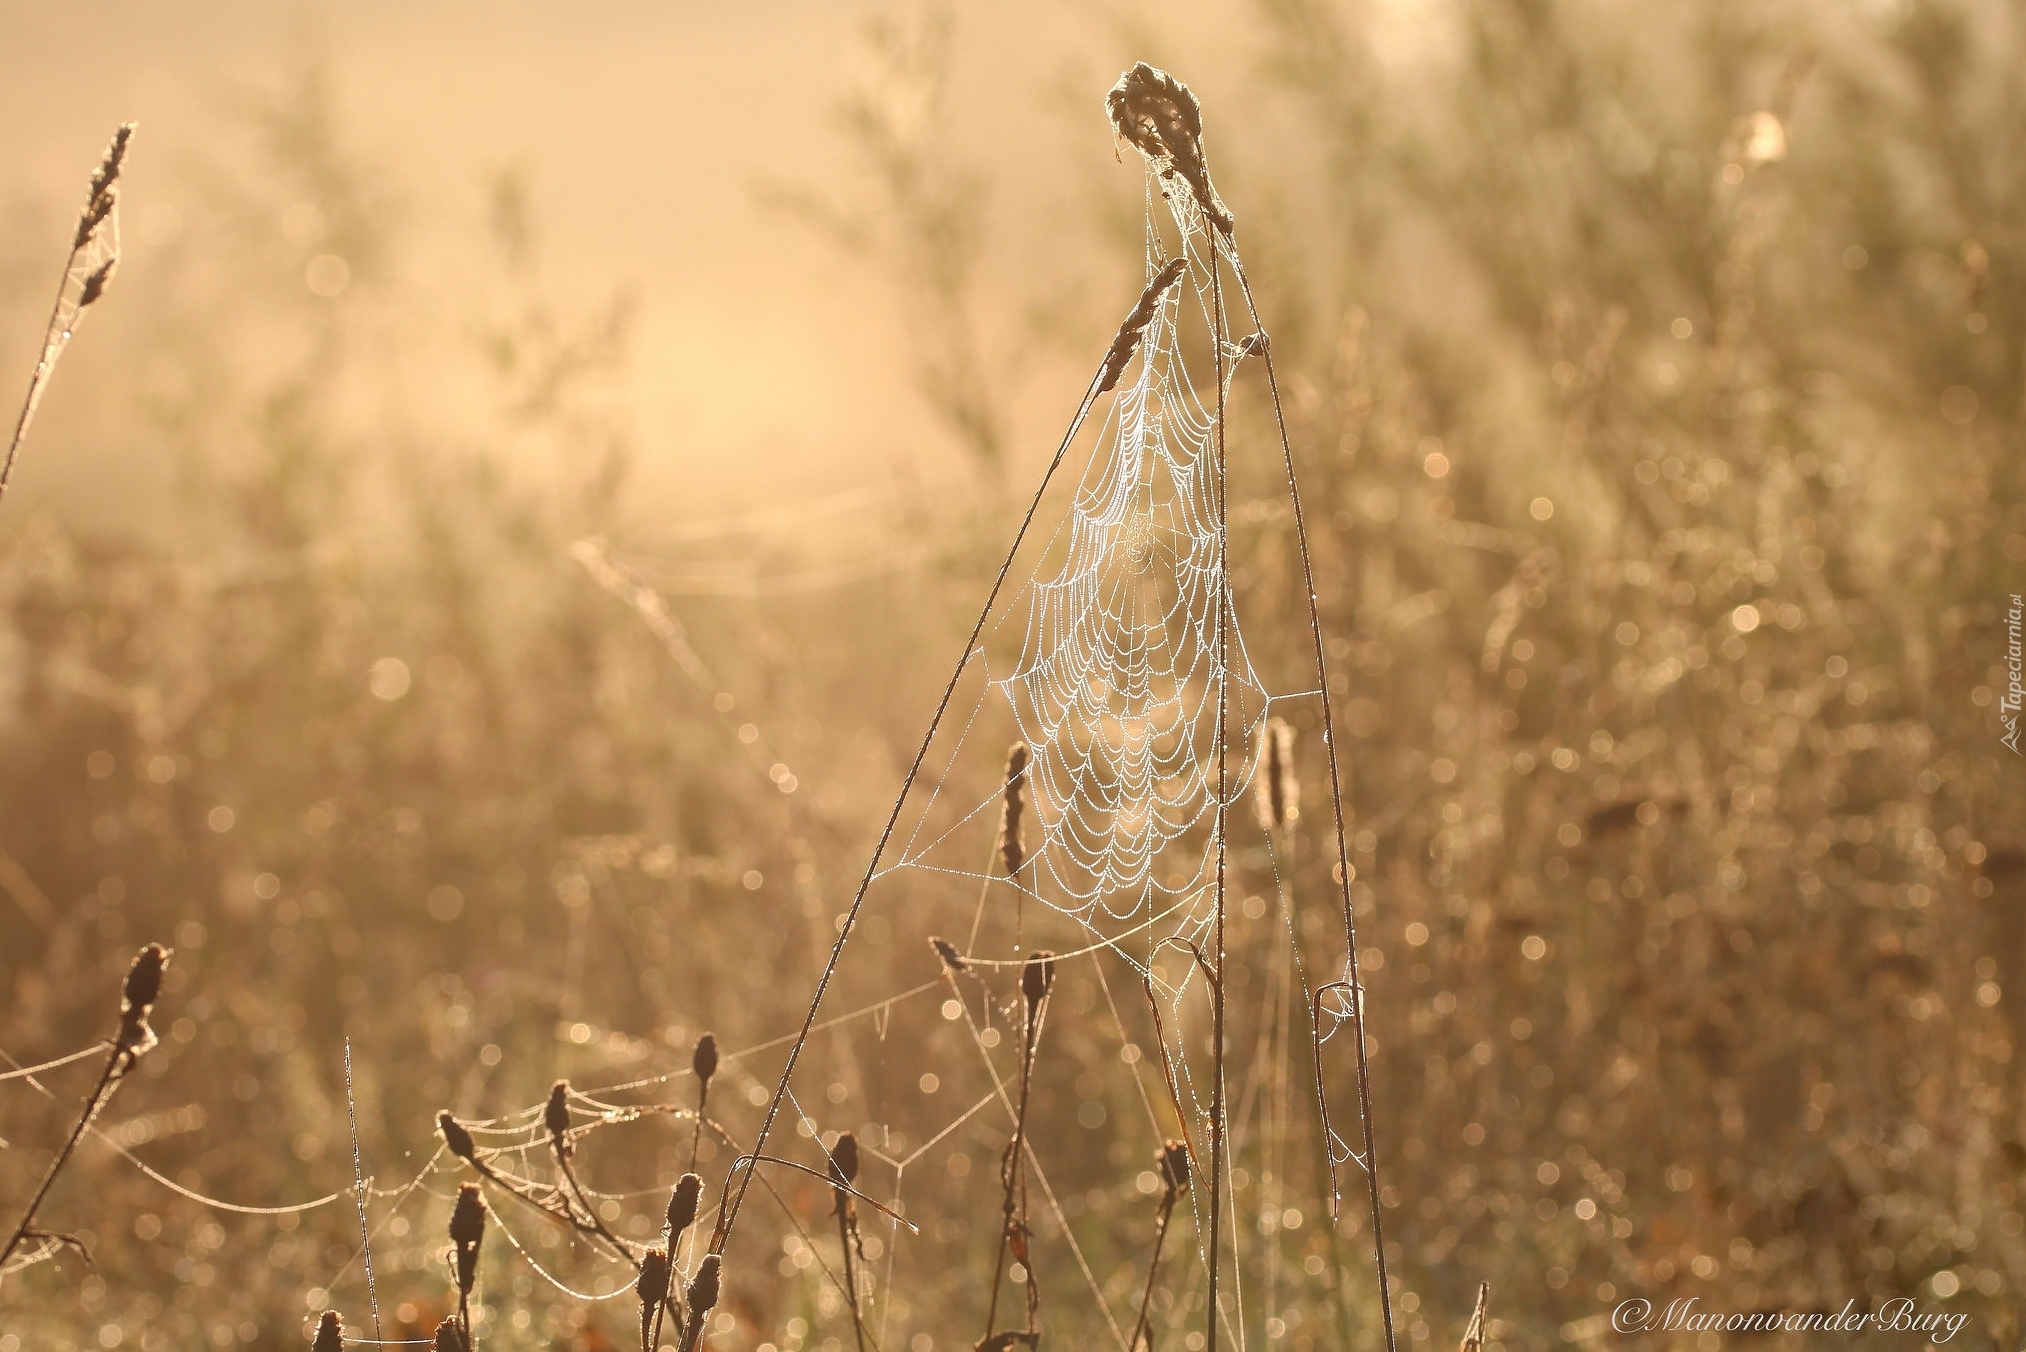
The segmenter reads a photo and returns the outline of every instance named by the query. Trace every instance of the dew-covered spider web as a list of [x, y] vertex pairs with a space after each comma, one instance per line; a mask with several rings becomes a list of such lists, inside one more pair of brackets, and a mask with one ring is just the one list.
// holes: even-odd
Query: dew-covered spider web
[[[600, 1192], [569, 1172], [570, 1143], [630, 1122], [673, 1122], [704, 1189], [694, 1225], [672, 1245], [678, 1298], [721, 1255], [723, 1304], [672, 1324], [658, 1346], [823, 1352], [1055, 1346], [1171, 1349], [1391, 1346], [1342, 805], [1306, 536], [1272, 366], [1226, 210], [1209, 182], [1195, 97], [1173, 78], [1141, 65], [1111, 93], [1112, 126], [1147, 162], [1142, 291], [1092, 378], [1026, 511], [863, 872], [826, 877], [837, 937], [800, 1027], [711, 1059], [717, 1078], [652, 1073], [465, 1125], [467, 1152], [437, 1162], [482, 1182], [525, 1273], [573, 1300], [622, 1300], [654, 1241], [610, 1218], [658, 1206], [668, 1187]], [[1246, 571], [1285, 592], [1267, 613], [1307, 618], [1271, 655], [1247, 642], [1230, 492], [1234, 399], [1247, 399], [1286, 466], [1272, 520], [1292, 522], [1295, 565]], [[542, 1251], [525, 1230], [566, 1230], [571, 1250]]]

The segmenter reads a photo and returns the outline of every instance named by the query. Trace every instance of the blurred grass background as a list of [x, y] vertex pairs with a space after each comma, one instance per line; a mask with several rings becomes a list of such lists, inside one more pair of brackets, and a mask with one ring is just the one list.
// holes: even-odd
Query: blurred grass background
[[[156, 1051], [107, 1122], [156, 1168], [207, 1194], [262, 1205], [350, 1186], [341, 1042], [353, 1040], [366, 1167], [384, 1187], [419, 1170], [439, 1106], [478, 1116], [535, 1103], [556, 1074], [592, 1084], [679, 1068], [702, 1028], [738, 1049], [791, 1028], [878, 820], [1052, 430], [1138, 283], [1139, 171], [1113, 165], [1098, 94], [1135, 57], [1175, 69], [1205, 98], [1211, 153], [1284, 363], [1339, 690], [1376, 1050], [1375, 1108], [1405, 1339], [1446, 1345], [1488, 1279], [1502, 1347], [1605, 1343], [1617, 1299], [1785, 1309], [1911, 1295], [1970, 1313], [1969, 1346], [2017, 1346], [2022, 1232], [2026, 799], [1999, 721], [2008, 598], [2026, 587], [2026, 10], [2003, 0], [1680, 4], [1262, 2], [1145, 8], [614, 13], [557, 31], [541, 12], [214, 11], [178, 44], [11, 5], [0, 368], [24, 379], [74, 197], [113, 123], [140, 115], [122, 274], [60, 371], [0, 523], [0, 1050], [31, 1063], [104, 1035], [120, 970], [143, 939], [176, 944]], [[347, 1205], [281, 1219], [206, 1212], [93, 1150], [51, 1202], [50, 1223], [89, 1231], [97, 1266], [53, 1262], [8, 1283], [0, 1349], [292, 1347], [324, 1297], [365, 1310]], [[1234, 450], [1234, 554], [1248, 637], [1267, 663], [1297, 671], [1305, 635], [1269, 425], [1242, 397]], [[1106, 1078], [1064, 1066], [1042, 1109], [1089, 1139], [1089, 1242], [1109, 1283], [1145, 1237], [1111, 1207], [1147, 1154]], [[825, 1347], [848, 1332], [791, 1245], [732, 1281], [725, 1346]], [[487, 1346], [623, 1347], [629, 1314], [559, 1299], [503, 1260]], [[374, 1246], [388, 1336], [419, 1336], [442, 1308], [438, 1202]], [[712, 674], [700, 684], [570, 556], [591, 535], [658, 589]], [[26, 1193], [63, 1115], [17, 1081], [0, 1087], [0, 1199]], [[595, 1173], [615, 1192], [667, 1184], [687, 1143], [646, 1130], [600, 1138]], [[825, 1050], [847, 1092], [919, 1074], [919, 1058], [867, 1034]], [[1315, 1277], [1291, 1347], [1337, 1346], [1330, 1281]], [[926, 1318], [975, 1301], [959, 1266], [906, 1295]], [[934, 975], [910, 941], [866, 996]], [[1306, 894], [1326, 895], [1328, 849], [1316, 835], [1295, 856]], [[1325, 800], [1311, 729], [1303, 765], [1311, 834]], [[1341, 1312], [1376, 1346], [1368, 1295]], [[1327, 1252], [1314, 1214], [1292, 1242]]]

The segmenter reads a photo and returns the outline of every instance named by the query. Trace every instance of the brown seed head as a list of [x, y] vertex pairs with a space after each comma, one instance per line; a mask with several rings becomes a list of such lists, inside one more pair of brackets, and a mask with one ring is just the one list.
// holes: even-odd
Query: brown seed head
[[671, 1247], [696, 1218], [701, 1188], [700, 1176], [687, 1172], [675, 1185], [665, 1214]]
[[123, 996], [126, 1007], [144, 1014], [155, 1002], [159, 995], [163, 973], [173, 952], [158, 943], [150, 943], [141, 949], [132, 962], [125, 981]]
[[557, 1148], [567, 1153], [569, 1145], [567, 1135], [571, 1122], [568, 1103], [569, 1085], [567, 1079], [559, 1079], [553, 1085], [544, 1113], [544, 1124]]
[[114, 186], [119, 176], [136, 124], [129, 122], [122, 125], [116, 132], [98, 169], [94, 172], [86, 205], [82, 211], [74, 239], [74, 249], [82, 249], [97, 228], [111, 212], [116, 202]]
[[967, 970], [967, 964], [954, 946], [940, 936], [931, 936], [929, 941], [948, 969], [953, 972], [961, 972]]
[[1178, 1194], [1188, 1186], [1189, 1166], [1188, 1148], [1184, 1142], [1172, 1139], [1165, 1142], [1158, 1156], [1159, 1171], [1167, 1192], [1171, 1196]]
[[702, 1315], [716, 1306], [720, 1293], [720, 1280], [721, 1258], [717, 1253], [708, 1253], [703, 1257], [686, 1293], [686, 1300], [692, 1321], [699, 1319]]
[[1169, 292], [1187, 270], [1187, 257], [1178, 256], [1169, 260], [1147, 284], [1140, 298], [1121, 324], [1101, 366], [1096, 393], [1102, 395], [1115, 387], [1136, 350], [1154, 314]]
[[343, 1340], [342, 1320], [335, 1310], [326, 1310], [321, 1315], [313, 1344], [312, 1352], [342, 1352]]
[[468, 1183], [461, 1185], [448, 1228], [456, 1250], [457, 1285], [461, 1293], [468, 1296], [474, 1285], [476, 1264], [486, 1224], [486, 1207], [477, 1184]]
[[645, 1309], [651, 1309], [656, 1306], [666, 1297], [670, 1282], [670, 1256], [666, 1249], [650, 1248], [642, 1256], [642, 1265], [636, 1284], [636, 1290]]
[[463, 1333], [457, 1322], [456, 1317], [443, 1318], [435, 1331], [432, 1352], [469, 1352]]
[[718, 1066], [719, 1058], [716, 1040], [713, 1033], [705, 1032], [699, 1039], [694, 1050], [692, 1067], [701, 1087], [707, 1088]]
[[1016, 876], [1025, 859], [1021, 825], [1025, 802], [1025, 772], [1030, 758], [1026, 743], [1015, 741], [1009, 749], [1004, 776], [1003, 805], [998, 844], [1006, 874], [1010, 877]]
[[439, 1129], [447, 1146], [454, 1155], [468, 1162], [475, 1163], [475, 1142], [468, 1131], [459, 1123], [448, 1109], [440, 1111], [437, 1121]]
[[854, 1133], [846, 1131], [840, 1134], [830, 1152], [829, 1172], [834, 1181], [847, 1185], [854, 1183], [860, 1168], [859, 1146]]
[[1118, 135], [1138, 149], [1158, 175], [1181, 179], [1204, 216], [1222, 233], [1229, 234], [1234, 221], [1211, 185], [1202, 146], [1201, 105], [1185, 83], [1142, 61], [1123, 74], [1107, 95], [1107, 111]]
[[117, 265], [118, 259], [114, 257], [106, 260], [88, 276], [81, 290], [78, 305], [80, 310], [91, 305], [101, 297]]
[[1039, 950], [1027, 959], [1022, 969], [1021, 986], [1030, 1020], [1051, 988], [1054, 977], [1054, 954], [1046, 950]]
[[1262, 828], [1271, 834], [1299, 820], [1299, 786], [1293, 770], [1293, 728], [1282, 719], [1272, 718], [1261, 726], [1258, 762], [1255, 778], [1255, 814]]

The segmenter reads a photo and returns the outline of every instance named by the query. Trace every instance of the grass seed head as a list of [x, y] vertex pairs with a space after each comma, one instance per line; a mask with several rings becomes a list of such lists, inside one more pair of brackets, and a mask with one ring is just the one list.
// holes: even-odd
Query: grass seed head
[[717, 1068], [719, 1060], [717, 1044], [714, 1033], [706, 1032], [698, 1039], [693, 1056], [692, 1067], [701, 1087], [707, 1087]]
[[111, 213], [116, 203], [115, 185], [120, 175], [136, 124], [128, 121], [117, 129], [100, 166], [94, 172], [86, 205], [82, 210], [74, 239], [74, 249], [82, 249], [97, 229]]
[[81, 290], [78, 304], [79, 310], [88, 307], [101, 297], [117, 265], [118, 259], [114, 257], [108, 259], [93, 271], [87, 278]]
[[163, 974], [172, 952], [156, 942], [142, 948], [133, 960], [124, 983], [120, 1025], [116, 1038], [122, 1073], [142, 1054], [153, 1047], [157, 1040], [146, 1019], [160, 991]]
[[451, 1316], [443, 1319], [436, 1328], [431, 1352], [470, 1352], [463, 1333], [455, 1317]]
[[833, 1180], [847, 1186], [854, 1183], [860, 1168], [859, 1146], [854, 1133], [846, 1131], [840, 1134], [830, 1152], [829, 1170]]
[[671, 1247], [696, 1218], [701, 1189], [701, 1179], [694, 1173], [685, 1173], [672, 1190], [666, 1214], [666, 1221]]
[[1172, 1139], [1165, 1142], [1158, 1155], [1159, 1171], [1169, 1197], [1177, 1195], [1187, 1188], [1189, 1177], [1189, 1159], [1187, 1146], [1183, 1141]]
[[1186, 256], [1178, 256], [1169, 260], [1147, 284], [1135, 305], [1122, 322], [1101, 366], [1095, 393], [1102, 395], [1115, 387], [1138, 347], [1145, 330], [1168, 293], [1188, 268]]
[[1006, 874], [1011, 877], [1017, 874], [1025, 859], [1021, 828], [1025, 804], [1025, 773], [1029, 759], [1029, 751], [1025, 742], [1015, 741], [1009, 749], [1004, 776], [1004, 796], [998, 844]]
[[1107, 111], [1118, 135], [1138, 149], [1162, 178], [1180, 178], [1204, 216], [1221, 232], [1229, 234], [1234, 220], [1210, 183], [1202, 146], [1202, 121], [1200, 104], [1186, 83], [1142, 61], [1123, 74], [1107, 95]]
[[556, 1147], [567, 1154], [569, 1146], [568, 1135], [571, 1121], [568, 1103], [569, 1083], [566, 1079], [559, 1079], [553, 1085], [544, 1113], [544, 1123]]
[[939, 936], [931, 936], [929, 941], [949, 971], [953, 973], [967, 971], [968, 965], [953, 945]]
[[486, 1206], [476, 1182], [461, 1185], [448, 1227], [449, 1235], [456, 1247], [457, 1286], [463, 1295], [469, 1296], [475, 1282], [476, 1264], [486, 1224]]
[[1038, 950], [1026, 960], [1022, 970], [1021, 986], [1030, 1021], [1051, 989], [1054, 978], [1054, 955], [1048, 950]]
[[716, 1305], [720, 1294], [720, 1281], [721, 1259], [717, 1253], [708, 1253], [703, 1257], [686, 1293], [686, 1300], [692, 1320], [697, 1320]]
[[343, 1342], [343, 1327], [341, 1318], [335, 1310], [325, 1310], [321, 1315], [314, 1339], [312, 1352], [342, 1352]]
[[1270, 834], [1281, 830], [1299, 819], [1299, 786], [1293, 770], [1293, 728], [1282, 719], [1272, 718], [1261, 727], [1258, 763], [1255, 776], [1255, 814], [1262, 828]]
[[642, 1256], [642, 1265], [636, 1284], [636, 1289], [644, 1309], [651, 1310], [665, 1298], [669, 1290], [671, 1269], [669, 1251], [658, 1248], [650, 1248]]
[[150, 943], [141, 949], [132, 962], [124, 984], [123, 997], [127, 1008], [145, 1014], [158, 998], [164, 971], [173, 952], [158, 943]]
[[475, 1143], [469, 1132], [457, 1121], [448, 1109], [440, 1111], [437, 1121], [439, 1129], [448, 1148], [459, 1158], [475, 1164]]

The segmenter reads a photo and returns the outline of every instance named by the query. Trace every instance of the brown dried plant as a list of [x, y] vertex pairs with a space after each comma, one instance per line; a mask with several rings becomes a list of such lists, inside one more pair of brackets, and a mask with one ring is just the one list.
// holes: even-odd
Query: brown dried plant
[[33, 374], [11, 438], [4, 462], [0, 462], [0, 497], [4, 497], [19, 452], [55, 368], [84, 313], [101, 298], [119, 261], [118, 184], [136, 124], [128, 121], [117, 128], [99, 168], [94, 172], [85, 203], [81, 210]]
[[[103, 1108], [142, 1055], [157, 1045], [157, 1038], [148, 1020], [173, 951], [153, 942], [142, 948], [133, 960], [124, 981], [118, 1025], [100, 1075], [87, 1096], [74, 1126], [50, 1163], [5, 1244], [0, 1246], [0, 1276], [30, 1265], [67, 1246], [90, 1258], [83, 1241], [72, 1235], [37, 1228], [36, 1218], [54, 1183]], [[32, 1241], [38, 1247], [23, 1252]], [[114, 174], [118, 165], [109, 159]]]

